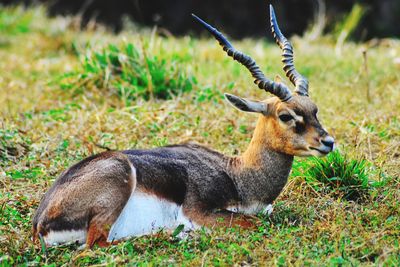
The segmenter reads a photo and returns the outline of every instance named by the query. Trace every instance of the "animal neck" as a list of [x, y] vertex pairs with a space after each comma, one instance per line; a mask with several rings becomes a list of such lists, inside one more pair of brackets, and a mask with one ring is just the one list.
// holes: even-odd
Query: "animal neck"
[[279, 194], [286, 183], [292, 166], [293, 156], [278, 152], [274, 143], [274, 122], [263, 116], [260, 116], [251, 141], [246, 151], [240, 156], [234, 159], [235, 164], [231, 167], [233, 171], [232, 174], [242, 198], [244, 202], [258, 201], [270, 204]]
[[[262, 115], [260, 115], [250, 143], [248, 147], [245, 152], [241, 156], [242, 168], [247, 169], [261, 169], [264, 167], [271, 168], [271, 163], [279, 164], [280, 162], [284, 162], [293, 161], [293, 156], [283, 153], [279, 152], [284, 145], [281, 141], [277, 140], [276, 136], [278, 135], [274, 130], [279, 126], [274, 124], [278, 123]], [[270, 162], [272, 156], [272, 160], [275, 162]]]

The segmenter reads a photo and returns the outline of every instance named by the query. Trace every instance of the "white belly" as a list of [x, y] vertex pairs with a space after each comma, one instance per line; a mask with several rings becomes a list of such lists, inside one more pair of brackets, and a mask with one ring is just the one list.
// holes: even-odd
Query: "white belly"
[[135, 190], [130, 197], [118, 218], [112, 226], [108, 237], [108, 241], [123, 239], [128, 237], [145, 235], [159, 231], [161, 229], [173, 229], [182, 224], [184, 225], [187, 230], [197, 228], [188, 218], [184, 216], [181, 206], [167, 200], [159, 198], [155, 195]]

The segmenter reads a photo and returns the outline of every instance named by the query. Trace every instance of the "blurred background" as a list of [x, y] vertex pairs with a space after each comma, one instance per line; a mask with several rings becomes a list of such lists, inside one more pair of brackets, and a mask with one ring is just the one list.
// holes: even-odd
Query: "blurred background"
[[122, 29], [126, 21], [133, 21], [139, 25], [152, 26], [156, 25], [166, 34], [180, 35], [190, 33], [196, 33], [202, 29], [195, 26], [190, 16], [191, 13], [195, 13], [213, 24], [217, 25], [234, 38], [266, 36], [267, 8], [270, 3], [274, 4], [281, 27], [288, 36], [295, 34], [301, 34], [313, 25], [315, 34], [332, 33], [347, 27], [352, 32], [351, 39], [358, 41], [365, 41], [373, 38], [400, 37], [400, 0], [367, 0], [363, 1], [351, 0], [291, 0], [277, 1], [255, 0], [177, 0], [173, 1], [167, 0], [67, 0], [35, 1], [1, 0], [2, 5], [19, 4], [23, 3], [27, 5], [41, 3], [46, 3], [49, 7], [50, 15], [77, 15], [82, 17], [82, 27], [91, 21], [102, 22], [114, 31], [118, 31]]

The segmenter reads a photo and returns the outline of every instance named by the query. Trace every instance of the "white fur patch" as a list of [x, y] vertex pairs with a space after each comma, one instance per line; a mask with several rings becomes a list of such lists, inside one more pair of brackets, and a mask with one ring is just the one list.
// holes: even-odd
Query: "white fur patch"
[[183, 214], [181, 206], [151, 194], [146, 193], [136, 190], [132, 194], [116, 221], [112, 226], [108, 237], [108, 241], [118, 240], [134, 236], [139, 236], [153, 233], [162, 229], [173, 229], [182, 223], [185, 227], [185, 229], [193, 229], [197, 227]]
[[[131, 177], [130, 177], [132, 181], [133, 186], [132, 191], [133, 192], [135, 191], [137, 184], [137, 179], [136, 181], [137, 174], [136, 169], [128, 159], [128, 161], [129, 165], [131, 169]], [[126, 182], [128, 182], [127, 180]]]
[[64, 230], [62, 231], [50, 231], [47, 235], [43, 237], [45, 242], [47, 246], [56, 246], [62, 244], [68, 243], [72, 243], [76, 242], [80, 244], [85, 243], [87, 234], [87, 230]]
[[255, 215], [259, 213], [261, 213], [265, 215], [269, 215], [271, 214], [273, 210], [273, 206], [270, 204], [266, 205], [263, 203], [258, 202], [254, 202], [248, 205], [243, 205], [237, 204], [239, 205], [233, 205], [226, 208], [228, 210], [237, 213], [241, 213], [249, 215]]

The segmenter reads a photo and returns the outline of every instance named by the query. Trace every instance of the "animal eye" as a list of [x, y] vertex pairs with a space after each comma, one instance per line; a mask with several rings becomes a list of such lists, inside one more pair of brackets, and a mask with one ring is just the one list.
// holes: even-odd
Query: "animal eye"
[[283, 115], [279, 115], [279, 119], [284, 122], [287, 122], [295, 118], [292, 118], [294, 117], [288, 114], [281, 114]]

